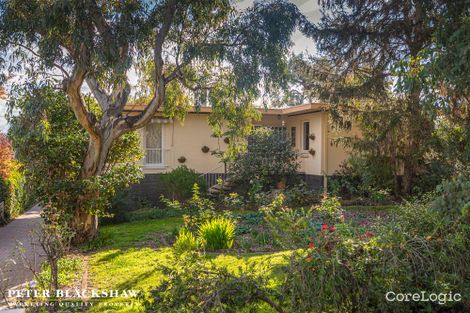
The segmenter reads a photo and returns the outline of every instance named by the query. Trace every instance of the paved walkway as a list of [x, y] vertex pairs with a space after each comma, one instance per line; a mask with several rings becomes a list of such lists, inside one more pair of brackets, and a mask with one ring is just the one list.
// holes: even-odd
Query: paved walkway
[[10, 288], [32, 280], [33, 275], [31, 271], [26, 267], [22, 257], [18, 250], [18, 245], [22, 246], [23, 254], [29, 261], [29, 263], [34, 265], [37, 270], [40, 264], [40, 255], [44, 253], [34, 253], [34, 249], [38, 250], [39, 248], [36, 244], [33, 248], [31, 241], [31, 232], [38, 226], [41, 221], [40, 213], [41, 208], [35, 205], [34, 207], [8, 224], [0, 228], [0, 270], [6, 268], [4, 275], [0, 272], [0, 287], [5, 287]]

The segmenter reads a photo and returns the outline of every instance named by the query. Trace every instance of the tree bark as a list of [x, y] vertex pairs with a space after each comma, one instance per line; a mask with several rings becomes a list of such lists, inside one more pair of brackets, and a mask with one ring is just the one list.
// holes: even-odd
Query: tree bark
[[[110, 148], [115, 139], [115, 136], [109, 136], [107, 140], [96, 139], [90, 138], [88, 149], [82, 168], [81, 179], [85, 179], [102, 174]], [[79, 202], [72, 218], [71, 226], [75, 234], [72, 241], [74, 244], [78, 244], [86, 242], [92, 239], [97, 235], [98, 229], [98, 216], [86, 211], [80, 202]]]

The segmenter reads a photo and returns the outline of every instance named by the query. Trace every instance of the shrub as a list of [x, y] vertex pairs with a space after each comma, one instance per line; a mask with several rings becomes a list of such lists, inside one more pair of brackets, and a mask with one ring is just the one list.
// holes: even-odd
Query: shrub
[[320, 191], [314, 191], [309, 188], [306, 183], [302, 181], [303, 182], [290, 186], [284, 191], [286, 205], [294, 208], [299, 207], [310, 205], [319, 201], [320, 197]]
[[[414, 202], [401, 206], [389, 223], [377, 224], [372, 231], [367, 231], [360, 235], [354, 235], [356, 231], [347, 224], [339, 224], [336, 231], [322, 230], [310, 244], [310, 248], [299, 250], [293, 254], [290, 264], [285, 268], [287, 280], [282, 289], [287, 291], [285, 297], [289, 299], [290, 311], [303, 312], [331, 311], [336, 312], [429, 312], [440, 311], [445, 312], [445, 308], [431, 302], [388, 302], [383, 300], [387, 291], [404, 290], [408, 293], [436, 293], [461, 292], [467, 288], [465, 278], [468, 273], [470, 255], [468, 249], [468, 225], [458, 220], [451, 222], [447, 221], [444, 215], [430, 209], [429, 200]], [[464, 312], [463, 303], [446, 303], [449, 312]]]
[[183, 215], [184, 226], [191, 231], [197, 231], [201, 225], [208, 221], [216, 218], [222, 215], [225, 218], [231, 220], [233, 219], [232, 215], [230, 211], [223, 211], [223, 213], [217, 212], [212, 201], [200, 195], [199, 188], [196, 183], [193, 187], [193, 196], [186, 203], [182, 204], [176, 200], [172, 201], [165, 200], [167, 204], [167, 207], [171, 207], [173, 208], [180, 207], [184, 209], [189, 214]]
[[34, 194], [29, 190], [27, 190], [26, 179], [22, 171], [19, 170], [17, 165], [9, 170], [9, 175], [5, 178], [0, 177], [0, 201], [4, 202], [5, 214], [3, 222], [0, 216], [0, 223], [9, 221], [9, 220], [13, 219], [25, 211], [31, 206], [34, 199]]
[[438, 195], [432, 204], [432, 208], [443, 213], [447, 217], [452, 219], [459, 215], [462, 216], [470, 223], [470, 172], [468, 173], [463, 173], [452, 179], [442, 182], [436, 189]]
[[344, 222], [343, 210], [339, 201], [337, 197], [329, 197], [326, 195], [324, 195], [319, 206], [315, 207], [315, 211], [314, 212], [318, 214], [319, 219], [322, 224], [330, 225], [331, 226]]
[[299, 166], [296, 153], [293, 149], [289, 139], [285, 135], [266, 128], [258, 128], [250, 136], [248, 140], [248, 146], [246, 152], [239, 155], [229, 164], [230, 171], [234, 182], [241, 186], [245, 186], [248, 190], [258, 183], [261, 190], [268, 190], [273, 187], [279, 182], [284, 181], [291, 184], [298, 179], [297, 170]]
[[111, 201], [111, 205], [106, 215], [106, 216], [100, 218], [100, 222], [104, 224], [122, 223], [132, 221], [128, 218], [133, 215], [133, 211], [136, 211], [149, 208], [151, 205], [146, 199], [133, 195], [132, 194], [130, 189], [126, 189], [118, 192]]
[[233, 246], [235, 233], [235, 223], [229, 219], [225, 218], [216, 218], [205, 222], [205, 223], [200, 226], [198, 233], [203, 242], [204, 247], [210, 250], [229, 249]]
[[197, 184], [202, 192], [205, 192], [207, 188], [207, 185], [203, 177], [200, 176], [195, 170], [191, 169], [184, 165], [182, 165], [171, 171], [162, 175], [161, 180], [164, 185], [165, 193], [166, 191], [167, 196], [174, 200], [184, 201], [192, 197], [192, 189], [195, 183]]
[[307, 245], [306, 241], [309, 236], [307, 233], [311, 227], [310, 226], [310, 222], [312, 219], [312, 209], [306, 210], [302, 208], [295, 210], [288, 207], [284, 206], [284, 194], [279, 194], [271, 204], [261, 209], [264, 215], [264, 218], [273, 238], [274, 238], [277, 244], [286, 249], [292, 249]]
[[197, 238], [187, 229], [183, 227], [184, 228], [181, 228], [174, 244], [175, 251], [181, 253], [183, 252], [197, 250], [199, 247], [199, 242]]

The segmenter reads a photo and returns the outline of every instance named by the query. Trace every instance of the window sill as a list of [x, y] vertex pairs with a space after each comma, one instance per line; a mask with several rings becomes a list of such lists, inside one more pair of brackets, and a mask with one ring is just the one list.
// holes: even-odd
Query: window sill
[[167, 166], [163, 164], [144, 164], [143, 167], [145, 169], [163, 169], [167, 168]]

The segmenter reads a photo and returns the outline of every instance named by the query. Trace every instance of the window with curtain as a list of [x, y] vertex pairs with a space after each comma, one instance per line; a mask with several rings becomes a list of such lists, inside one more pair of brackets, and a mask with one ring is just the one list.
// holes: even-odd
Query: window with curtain
[[162, 123], [149, 123], [145, 128], [145, 164], [153, 165], [158, 164], [163, 164], [162, 150], [163, 146], [162, 145]]
[[307, 121], [306, 120], [303, 124], [303, 150], [308, 150], [310, 149], [309, 145], [310, 141], [309, 137], [310, 131], [310, 123]]

